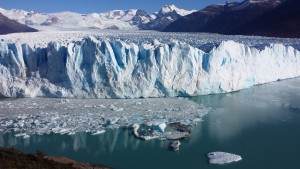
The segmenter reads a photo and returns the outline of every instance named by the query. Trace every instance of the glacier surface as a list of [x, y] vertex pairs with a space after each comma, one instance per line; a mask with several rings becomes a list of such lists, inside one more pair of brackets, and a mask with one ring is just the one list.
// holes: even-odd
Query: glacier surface
[[257, 37], [231, 36], [226, 36], [211, 34], [187, 34], [144, 32], [135, 33], [121, 32], [40, 32], [38, 33], [16, 34], [1, 36], [0, 47], [0, 96], [5, 97], [61, 97], [94, 98], [135, 98], [158, 97], [190, 96], [230, 92], [269, 82], [300, 76], [300, 56], [298, 39], [281, 39]]

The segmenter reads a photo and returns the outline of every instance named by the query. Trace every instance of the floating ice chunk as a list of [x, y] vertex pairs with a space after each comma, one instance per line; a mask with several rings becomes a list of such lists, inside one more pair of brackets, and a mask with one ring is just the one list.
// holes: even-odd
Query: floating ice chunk
[[232, 162], [236, 162], [242, 160], [242, 157], [238, 155], [224, 152], [210, 152], [212, 153], [208, 153], [207, 156], [209, 159], [209, 163], [212, 164], [227, 164]]
[[30, 138], [30, 135], [27, 135], [27, 134], [22, 137], [25, 139]]
[[141, 138], [144, 140], [148, 140], [160, 138], [160, 136], [158, 135], [149, 135], [145, 136], [141, 136]]
[[123, 111], [123, 108], [117, 108], [119, 109], [114, 110], [118, 112], [119, 111]]
[[72, 131], [67, 134], [69, 135], [75, 135], [77, 133], [73, 131]]
[[154, 130], [156, 130], [163, 133], [167, 125], [166, 124], [166, 120], [164, 119], [155, 119], [157, 120], [153, 120], [146, 123], [145, 125], [150, 127], [152, 126]]
[[178, 151], [179, 149], [179, 147], [181, 144], [179, 140], [178, 140], [174, 141], [174, 142], [170, 144], [170, 148], [174, 150], [174, 151]]
[[25, 133], [17, 133], [19, 134], [15, 134], [15, 137], [23, 137], [25, 139], [30, 137], [31, 136]]
[[105, 106], [101, 104], [102, 105], [98, 105], [98, 107], [102, 108], [106, 108], [106, 106]]
[[108, 119], [107, 118], [107, 123], [110, 125], [114, 124], [120, 119], [117, 117], [113, 117]]
[[140, 125], [135, 123], [135, 124], [132, 125], [133, 133], [135, 137], [140, 138], [138, 131], [138, 130], [140, 126]]
[[167, 140], [177, 140], [186, 138], [190, 137], [190, 134], [187, 132], [165, 132], [164, 135]]
[[161, 137], [161, 133], [160, 135], [159, 133], [150, 131], [150, 133], [146, 134], [141, 134], [137, 131], [139, 130], [141, 125], [135, 123], [135, 124], [132, 125], [133, 133], [135, 137], [139, 139], [146, 140], [156, 139]]
[[26, 133], [19, 133], [14, 135], [16, 136], [14, 137], [22, 137], [26, 135]]
[[159, 131], [163, 133], [167, 125], [165, 124], [167, 123], [162, 123], [154, 127], [158, 128], [156, 129]]
[[61, 135], [70, 133], [71, 129], [63, 128], [61, 128], [60, 131], [57, 132], [61, 134]]
[[96, 131], [97, 132], [90, 134], [93, 135], [99, 135], [105, 133], [105, 130], [100, 130]]

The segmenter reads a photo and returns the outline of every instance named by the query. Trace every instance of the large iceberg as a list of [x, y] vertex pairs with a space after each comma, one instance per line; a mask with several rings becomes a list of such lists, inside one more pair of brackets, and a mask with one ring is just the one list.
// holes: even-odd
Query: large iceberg
[[[236, 91], [255, 85], [300, 76], [300, 53], [297, 47], [290, 44], [278, 43], [270, 43], [260, 48], [239, 41], [227, 40], [221, 41], [206, 50], [197, 45], [176, 39], [168, 41], [161, 39], [161, 34], [156, 38], [143, 41], [143, 37], [131, 41], [117, 37], [85, 36], [81, 38], [68, 39], [57, 41], [53, 39], [42, 41], [43, 37], [35, 43], [13, 40], [9, 41], [7, 36], [0, 41], [0, 96], [5, 97], [67, 97], [90, 98], [134, 98], [157, 97], [192, 96]], [[198, 36], [191, 40], [197, 41]], [[185, 36], [178, 34], [181, 38]]]

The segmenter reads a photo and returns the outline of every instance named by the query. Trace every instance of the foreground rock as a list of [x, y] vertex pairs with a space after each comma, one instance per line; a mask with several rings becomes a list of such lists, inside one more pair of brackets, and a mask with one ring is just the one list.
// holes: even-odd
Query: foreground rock
[[61, 164], [69, 165], [73, 167], [73, 168], [80, 169], [110, 169], [110, 168], [98, 165], [87, 163], [80, 162], [70, 159], [66, 157], [58, 157], [48, 156], [50, 157], [45, 157], [45, 158]]
[[226, 164], [239, 161], [242, 160], [242, 157], [238, 155], [224, 152], [210, 152], [212, 153], [208, 153], [207, 156], [209, 159], [209, 163], [212, 164]]
[[103, 166], [86, 163], [79, 162], [65, 157], [57, 157], [45, 156], [45, 154], [39, 151], [36, 152], [36, 154], [25, 154], [13, 148], [8, 148], [10, 149], [0, 147], [0, 169], [5, 168], [9, 169], [14, 168], [24, 168], [39, 169], [43, 168], [44, 169], [109, 169], [109, 167], [105, 167]]

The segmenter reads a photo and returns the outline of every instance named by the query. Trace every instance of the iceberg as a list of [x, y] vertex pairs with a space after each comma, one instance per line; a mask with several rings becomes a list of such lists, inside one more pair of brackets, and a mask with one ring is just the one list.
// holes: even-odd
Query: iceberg
[[171, 150], [172, 149], [174, 151], [178, 151], [181, 144], [179, 140], [177, 140], [171, 143], [170, 144], [169, 146]]
[[[192, 96], [231, 92], [250, 87], [256, 85], [299, 76], [300, 72], [300, 52], [295, 45], [282, 43], [278, 40], [260, 48], [239, 41], [229, 40], [220, 41], [208, 51], [202, 50], [197, 43], [193, 44], [189, 41], [197, 41], [197, 36], [187, 42], [179, 40], [189, 36], [183, 34], [177, 34], [173, 40], [163, 40], [161, 34], [155, 36], [150, 40], [136, 33], [134, 40], [128, 40], [117, 37], [98, 36], [96, 35], [79, 38], [57, 40], [53, 38], [45, 41], [39, 40], [35, 43], [27, 41], [7, 40], [11, 36], [6, 36], [0, 43], [0, 96], [5, 97], [56, 97], [79, 98], [137, 98], [160, 97]], [[122, 111], [122, 109], [111, 108], [116, 111]]]
[[99, 130], [94, 133], [91, 135], [99, 135], [105, 133], [105, 130]]
[[210, 152], [212, 153], [208, 153], [207, 156], [209, 159], [209, 163], [212, 164], [226, 164], [239, 161], [242, 160], [242, 157], [238, 155], [224, 152]]

